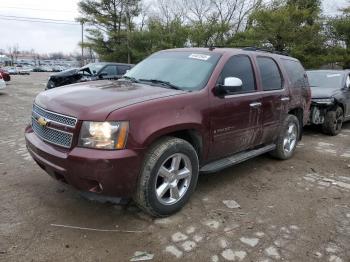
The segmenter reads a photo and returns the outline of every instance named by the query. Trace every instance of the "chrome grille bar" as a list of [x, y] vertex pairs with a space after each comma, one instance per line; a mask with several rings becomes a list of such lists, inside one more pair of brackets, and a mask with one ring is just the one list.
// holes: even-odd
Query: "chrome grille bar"
[[32, 114], [32, 128], [35, 134], [44, 141], [52, 144], [66, 148], [71, 148], [73, 139], [73, 133], [68, 132], [51, 127], [49, 125], [45, 126], [39, 124], [38, 119], [41, 118], [45, 119], [48, 123], [53, 122], [60, 124], [62, 126], [71, 127], [75, 127], [77, 123], [77, 119], [73, 117], [67, 116], [46, 110], [34, 104]]
[[38, 106], [34, 104], [33, 107], [33, 113], [34, 113], [38, 116], [44, 117], [46, 119], [50, 119], [48, 120], [53, 121], [67, 126], [74, 127], [75, 127], [77, 123], [77, 119], [73, 117], [67, 116], [57, 113], [49, 111]]

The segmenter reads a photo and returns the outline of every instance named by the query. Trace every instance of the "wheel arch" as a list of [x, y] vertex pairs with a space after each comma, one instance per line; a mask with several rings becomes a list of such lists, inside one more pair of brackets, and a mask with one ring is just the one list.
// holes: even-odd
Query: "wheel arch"
[[200, 130], [196, 125], [190, 125], [184, 125], [173, 127], [169, 127], [159, 130], [156, 132], [152, 134], [146, 139], [145, 144], [148, 147], [164, 137], [174, 137], [182, 139], [186, 141], [192, 145], [196, 151], [197, 152], [200, 163], [202, 162], [204, 156], [205, 150], [205, 148], [203, 134]]
[[346, 110], [346, 106], [341, 101], [337, 100], [335, 100], [335, 103], [333, 107], [332, 108], [332, 109], [336, 109], [337, 105], [338, 106], [343, 110], [343, 116], [345, 116]]

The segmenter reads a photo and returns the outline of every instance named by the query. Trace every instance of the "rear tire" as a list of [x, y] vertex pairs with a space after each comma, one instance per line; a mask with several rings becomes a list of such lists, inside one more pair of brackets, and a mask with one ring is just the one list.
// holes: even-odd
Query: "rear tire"
[[300, 135], [300, 123], [297, 117], [293, 115], [288, 115], [284, 121], [280, 130], [280, 133], [277, 139], [276, 145], [276, 149], [275, 150], [271, 152], [271, 155], [277, 159], [286, 160], [292, 157], [295, 151]]
[[334, 136], [338, 135], [341, 131], [343, 122], [343, 112], [342, 108], [338, 106], [333, 110], [331, 110], [326, 113], [325, 120], [322, 126], [323, 133], [328, 134], [326, 135]]
[[165, 217], [173, 214], [179, 211], [188, 201], [195, 189], [197, 183], [199, 170], [199, 163], [197, 154], [193, 146], [186, 141], [178, 138], [167, 137], [162, 139], [153, 145], [146, 156], [144, 161], [139, 180], [136, 194], [134, 199], [140, 208], [152, 216], [159, 217]]

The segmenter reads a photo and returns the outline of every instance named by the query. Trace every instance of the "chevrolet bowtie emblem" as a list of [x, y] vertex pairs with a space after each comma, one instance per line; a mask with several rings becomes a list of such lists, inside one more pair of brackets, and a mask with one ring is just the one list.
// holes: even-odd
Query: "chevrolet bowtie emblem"
[[47, 126], [48, 122], [47, 120], [46, 120], [42, 117], [41, 117], [37, 119], [38, 124], [43, 127]]

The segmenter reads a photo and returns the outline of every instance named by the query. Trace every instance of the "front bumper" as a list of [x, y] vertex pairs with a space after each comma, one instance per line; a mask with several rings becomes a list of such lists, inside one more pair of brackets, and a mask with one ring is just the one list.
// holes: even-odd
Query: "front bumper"
[[66, 183], [81, 191], [92, 192], [99, 193], [103, 195], [117, 197], [131, 197], [134, 193], [136, 189], [137, 181], [142, 162], [142, 151], [136, 151], [127, 149], [118, 151], [111, 151], [80, 148], [76, 147], [71, 150], [67, 150], [53, 146], [42, 141], [33, 131], [29, 125], [25, 132], [26, 145], [29, 152], [38, 165], [43, 169], [51, 176], [56, 179]]

